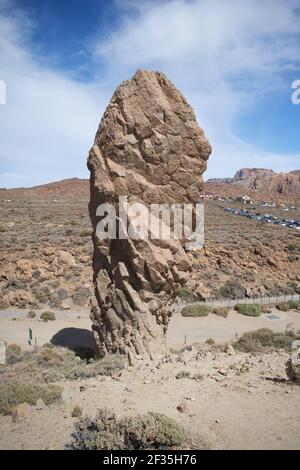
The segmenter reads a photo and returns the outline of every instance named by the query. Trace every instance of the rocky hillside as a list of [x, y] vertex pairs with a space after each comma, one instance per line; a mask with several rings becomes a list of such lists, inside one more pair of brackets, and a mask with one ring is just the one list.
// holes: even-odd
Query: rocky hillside
[[293, 199], [300, 199], [300, 171], [298, 170], [286, 173], [276, 173], [272, 170], [268, 169], [262, 169], [254, 168], [252, 169], [244, 168], [237, 171], [233, 178], [215, 178], [207, 181], [208, 186], [212, 184], [237, 185], [245, 187], [250, 190], [287, 197]]

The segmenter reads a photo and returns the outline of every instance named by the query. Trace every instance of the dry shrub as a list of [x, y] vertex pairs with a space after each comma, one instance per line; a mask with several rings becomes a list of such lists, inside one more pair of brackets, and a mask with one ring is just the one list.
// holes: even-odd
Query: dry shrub
[[175, 446], [181, 446], [185, 439], [185, 433], [182, 427], [169, 417], [159, 413], [146, 413], [148, 414], [133, 417], [119, 418], [113, 413], [105, 409], [99, 411], [95, 418], [85, 417], [78, 421], [75, 425], [75, 430], [72, 434], [72, 442], [66, 446], [67, 449], [76, 450], [131, 450], [154, 449], [169, 449]]

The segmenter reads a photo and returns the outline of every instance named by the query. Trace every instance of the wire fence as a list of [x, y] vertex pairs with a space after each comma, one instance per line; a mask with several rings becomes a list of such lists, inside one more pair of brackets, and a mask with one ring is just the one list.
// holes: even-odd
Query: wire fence
[[214, 307], [233, 307], [238, 304], [275, 304], [292, 300], [295, 301], [300, 301], [300, 294], [295, 293], [293, 294], [285, 294], [274, 296], [268, 296], [248, 297], [232, 299], [219, 299], [221, 300], [214, 299], [205, 301], [203, 300], [181, 299], [176, 303], [179, 309], [187, 305], [200, 304], [209, 306]]

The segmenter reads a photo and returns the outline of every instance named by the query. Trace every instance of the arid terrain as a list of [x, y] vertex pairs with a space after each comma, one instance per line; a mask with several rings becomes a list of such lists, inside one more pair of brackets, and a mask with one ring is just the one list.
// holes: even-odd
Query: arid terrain
[[[91, 226], [88, 214], [89, 187], [88, 181], [75, 179], [40, 187], [30, 190], [0, 190], [1, 229], [0, 270], [1, 308], [15, 307], [26, 308], [41, 308], [45, 307], [67, 309], [74, 307], [87, 307], [91, 291], [92, 271], [91, 267], [92, 257]], [[201, 299], [218, 298], [239, 298], [255, 296], [276, 295], [299, 292], [300, 274], [300, 231], [249, 220], [225, 212], [224, 208], [228, 206], [243, 208], [243, 204], [233, 200], [205, 200], [205, 242], [203, 251], [194, 254], [193, 272], [187, 287]], [[286, 205], [293, 208], [286, 212], [280, 207], [261, 207], [262, 197], [250, 209], [287, 218], [300, 219], [300, 205]]]
[[[113, 363], [110, 371], [85, 379], [84, 366], [80, 366], [80, 374], [70, 379], [62, 379], [56, 374], [59, 369], [56, 349], [43, 348], [38, 354], [38, 363], [30, 361], [30, 357], [2, 371], [1, 381], [7, 383], [17, 375], [19, 380], [31, 380], [32, 374], [44, 373], [39, 381], [53, 382], [60, 388], [61, 398], [48, 405], [40, 401], [15, 415], [0, 416], [1, 433], [0, 449], [62, 449], [71, 439], [71, 434], [78, 419], [74, 408], [84, 415], [95, 416], [95, 410], [107, 408], [121, 417], [152, 412], [162, 413], [173, 419], [184, 428], [188, 436], [185, 447], [199, 449], [299, 449], [300, 416], [299, 411], [299, 386], [287, 380], [285, 365], [290, 354], [283, 349], [264, 352], [244, 352], [229, 348], [219, 347], [205, 343], [178, 349], [157, 361], [137, 361], [134, 367], [128, 366], [120, 372]], [[196, 320], [199, 328], [203, 319]]]
[[[299, 311], [279, 311], [273, 307], [270, 312], [279, 318], [273, 321], [262, 315], [258, 318], [246, 317], [231, 309], [227, 318], [211, 314], [202, 318], [185, 318], [177, 311], [169, 326], [167, 340], [172, 353], [149, 363], [137, 360], [134, 368], [129, 366], [121, 371], [110, 370], [87, 378], [84, 372], [75, 378], [50, 377], [62, 389], [62, 397], [54, 403], [31, 405], [23, 417], [13, 418], [9, 415], [0, 416], [1, 432], [0, 449], [51, 449], [64, 448], [78, 419], [72, 415], [75, 406], [84, 414], [93, 415], [97, 408], [108, 408], [121, 416], [147, 412], [161, 412], [174, 419], [188, 431], [188, 446], [193, 448], [226, 449], [299, 449], [300, 416], [299, 411], [299, 386], [289, 381], [286, 374], [286, 363], [290, 355], [290, 348], [254, 348], [246, 352], [235, 345], [245, 332], [268, 328], [277, 333], [292, 330], [296, 336], [300, 329]], [[1, 335], [8, 345], [17, 344], [25, 351], [32, 351], [37, 337], [37, 348], [51, 341], [59, 346], [93, 348], [89, 314], [89, 299], [92, 289], [92, 250], [90, 221], [88, 215], [88, 182], [84, 180], [72, 180], [31, 190], [1, 190], [1, 310], [0, 327]], [[230, 299], [299, 293], [299, 232], [288, 228], [270, 225], [229, 214], [223, 209], [229, 206], [240, 208], [242, 203], [228, 196], [205, 200], [205, 245], [203, 251], [194, 254], [193, 274], [181, 296], [185, 299]], [[21, 362], [1, 368], [1, 384], [16, 377], [29, 381], [32, 368]], [[263, 197], [254, 201], [253, 209], [291, 218], [299, 218], [299, 208], [288, 203], [289, 212], [283, 212], [283, 206], [261, 208]], [[41, 313], [49, 310], [55, 313], [56, 320], [44, 322], [38, 319]], [[33, 332], [32, 346], [28, 344], [28, 328]], [[36, 312], [35, 318], [28, 318], [28, 311]], [[208, 184], [205, 192], [216, 195]], [[226, 350], [226, 344], [234, 344], [233, 350]], [[18, 366], [23, 370], [19, 377]]]

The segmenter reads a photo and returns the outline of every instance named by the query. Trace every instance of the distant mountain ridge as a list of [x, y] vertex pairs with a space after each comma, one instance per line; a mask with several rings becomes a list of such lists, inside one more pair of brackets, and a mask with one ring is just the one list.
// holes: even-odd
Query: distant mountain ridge
[[[244, 191], [256, 199], [262, 197], [266, 198], [270, 195], [280, 198], [285, 198], [291, 200], [300, 200], [300, 170], [296, 170], [286, 173], [275, 173], [272, 169], [252, 168], [244, 168], [237, 171], [233, 178], [213, 178], [206, 181], [204, 187], [205, 193], [214, 193], [220, 195], [241, 195]], [[45, 184], [28, 188], [18, 188], [6, 189], [0, 188], [0, 197], [10, 199], [27, 197], [31, 198], [54, 199], [70, 199], [76, 197], [89, 199], [89, 195], [90, 187], [88, 179], [72, 178], [59, 181]]]
[[248, 189], [260, 192], [276, 194], [288, 197], [300, 198], [300, 169], [285, 173], [277, 173], [270, 169], [258, 168], [243, 168], [236, 172], [233, 178], [217, 178], [209, 179], [205, 184], [215, 184], [236, 185], [243, 186]]
[[6, 189], [0, 188], [0, 197], [28, 197], [57, 198], [88, 197], [89, 197], [89, 179], [82, 179], [74, 177], [74, 178], [65, 179], [60, 181], [54, 182], [49, 183], [29, 188], [16, 188]]

